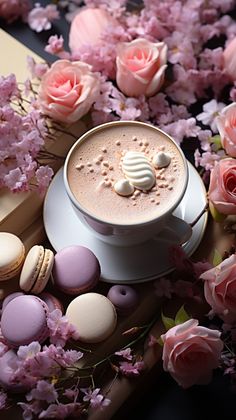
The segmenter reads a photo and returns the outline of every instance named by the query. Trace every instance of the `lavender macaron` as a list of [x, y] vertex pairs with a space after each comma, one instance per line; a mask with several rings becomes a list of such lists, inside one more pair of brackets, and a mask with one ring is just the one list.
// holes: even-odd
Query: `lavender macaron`
[[2, 307], [2, 311], [4, 311], [4, 310], [8, 304], [9, 303], [14, 299], [19, 296], [23, 296], [25, 294], [22, 292], [16, 292], [12, 293], [5, 297], [4, 301], [3, 299]]
[[31, 295], [25, 295], [23, 296], [19, 296], [10, 301], [5, 308], [2, 314], [1, 325], [2, 334], [9, 346], [13, 348], [23, 345], [27, 345], [33, 341], [37, 341], [41, 343], [46, 340], [49, 334], [47, 326], [47, 321], [48, 307], [42, 300], [35, 296]]
[[53, 271], [52, 272], [53, 282], [56, 287], [63, 292], [70, 295], [78, 295], [91, 290], [95, 287], [100, 277], [100, 265], [98, 260], [92, 251], [85, 247], [73, 245], [62, 249], [55, 255]]
[[133, 288], [129, 286], [125, 285], [113, 285], [109, 290], [107, 297], [113, 304], [120, 315], [125, 315], [130, 312], [134, 310], [137, 306], [139, 302], [139, 297], [137, 291]]

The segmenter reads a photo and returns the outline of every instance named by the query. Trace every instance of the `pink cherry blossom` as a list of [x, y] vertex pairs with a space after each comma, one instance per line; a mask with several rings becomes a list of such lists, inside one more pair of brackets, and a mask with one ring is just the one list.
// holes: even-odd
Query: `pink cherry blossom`
[[32, 78], [37, 78], [41, 79], [44, 74], [45, 74], [49, 67], [46, 63], [36, 63], [33, 57], [29, 56], [27, 56], [27, 62], [28, 68], [31, 74]]
[[54, 55], [56, 55], [61, 58], [64, 59], [69, 59], [70, 57], [70, 53], [65, 51], [64, 48], [64, 40], [61, 34], [59, 38], [57, 35], [53, 35], [55, 36], [51, 36], [48, 40], [48, 43], [45, 48], [45, 51]]
[[204, 151], [210, 151], [211, 148], [210, 147], [211, 139], [213, 134], [212, 134], [211, 130], [201, 130], [198, 134], [198, 138], [201, 144], [201, 149]]
[[47, 323], [50, 333], [50, 339], [51, 343], [55, 344], [55, 345], [64, 347], [67, 341], [72, 338], [77, 339], [79, 338], [79, 334], [76, 330], [74, 326], [70, 324], [66, 316], [62, 316], [62, 312], [58, 309], [53, 310], [55, 311], [50, 312], [47, 319]]
[[131, 353], [132, 352], [131, 348], [126, 348], [126, 349], [115, 352], [115, 355], [121, 356], [127, 360], [132, 360], [133, 357]]
[[24, 420], [32, 420], [34, 417], [35, 414], [37, 416], [42, 410], [41, 401], [33, 401], [32, 403], [18, 402], [17, 405], [19, 405], [23, 411], [22, 415]]
[[183, 67], [182, 68], [179, 64], [175, 64], [174, 67], [174, 76], [175, 80], [168, 88], [167, 86], [166, 93], [176, 102], [185, 105], [191, 105], [191, 104], [196, 102], [195, 88], [191, 77], [191, 73], [187, 71], [185, 71]]
[[0, 99], [0, 106], [4, 106], [5, 105], [13, 99], [19, 96], [19, 90], [17, 84], [16, 78], [14, 74], [10, 74], [9, 76], [3, 77], [5, 76], [0, 76], [0, 90], [1, 94]]
[[53, 172], [52, 168], [47, 165], [43, 166], [41, 166], [36, 170], [35, 174], [37, 182], [39, 188], [39, 192], [42, 194], [44, 194], [53, 176]]
[[161, 128], [173, 137], [178, 144], [179, 144], [183, 141], [184, 137], [197, 137], [200, 131], [200, 127], [196, 125], [196, 121], [193, 117], [191, 118], [178, 120], [178, 121], [166, 125], [162, 125]]
[[[205, 152], [200, 155], [199, 156], [196, 160], [196, 166], [202, 166], [206, 171], [211, 170], [214, 168], [216, 162], [220, 161], [221, 157], [219, 153], [218, 154], [210, 152]], [[222, 158], [224, 153], [225, 152], [222, 152]]]
[[65, 390], [63, 394], [65, 396], [69, 399], [72, 400], [76, 401], [79, 393], [79, 391], [77, 387], [73, 388], [75, 389], [70, 388]]
[[92, 408], [100, 408], [105, 407], [109, 405], [111, 401], [107, 398], [105, 398], [102, 394], [98, 393], [100, 392], [100, 388], [97, 388], [93, 390], [89, 389], [91, 388], [86, 389], [82, 388], [81, 391], [85, 394], [83, 398], [83, 401], [89, 401]]
[[208, 102], [203, 105], [203, 112], [197, 115], [196, 120], [201, 121], [204, 125], [208, 125], [210, 126], [212, 131], [215, 133], [218, 131], [217, 128], [216, 119], [218, 116], [220, 112], [225, 106], [225, 104], [221, 102], [218, 103], [215, 99], [212, 99], [212, 100]]
[[59, 19], [59, 12], [56, 5], [48, 4], [45, 8], [40, 6], [40, 3], [36, 3], [34, 8], [32, 9], [28, 15], [28, 23], [31, 29], [37, 32], [40, 32], [44, 30], [50, 30], [52, 25], [51, 22], [57, 19]]
[[219, 47], [215, 49], [207, 49], [209, 48], [204, 49], [202, 53], [200, 55], [200, 59], [199, 68], [207, 70], [208, 69], [213, 69], [217, 68], [221, 70], [223, 70], [224, 65], [223, 48]]
[[194, 53], [192, 42], [187, 38], [183, 32], [174, 31], [170, 37], [165, 38], [165, 42], [167, 43], [168, 49], [168, 58], [170, 63], [174, 64], [178, 63], [182, 65], [185, 69], [192, 68], [196, 68], [196, 59]]
[[39, 380], [37, 383], [36, 387], [29, 392], [26, 396], [27, 401], [31, 401], [34, 399], [41, 400], [45, 401], [49, 403], [53, 402], [58, 398], [58, 394], [54, 387], [54, 385], [44, 380]]
[[31, 342], [29, 345], [21, 346], [20, 346], [17, 352], [17, 355], [20, 360], [26, 360], [35, 357], [41, 350], [41, 346], [38, 341], [33, 341], [35, 342]]
[[73, 415], [73, 417], [78, 418], [80, 417], [82, 412], [81, 405], [80, 403], [75, 403], [65, 404], [60, 403], [56, 404], [53, 404], [49, 405], [47, 409], [40, 412], [38, 419], [49, 418], [64, 419]]
[[144, 366], [145, 366], [143, 361], [139, 362], [135, 362], [134, 364], [129, 362], [120, 362], [119, 366], [120, 372], [126, 376], [138, 376], [143, 369], [144, 371]]

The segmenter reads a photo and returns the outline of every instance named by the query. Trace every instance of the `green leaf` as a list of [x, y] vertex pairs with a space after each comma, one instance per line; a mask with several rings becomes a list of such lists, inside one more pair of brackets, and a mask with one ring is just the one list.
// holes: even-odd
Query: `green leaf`
[[175, 317], [175, 323], [176, 325], [181, 324], [190, 319], [190, 317], [186, 311], [185, 312], [184, 306], [183, 304], [177, 313]]
[[225, 219], [226, 215], [222, 214], [219, 212], [218, 211], [210, 201], [209, 203], [209, 208], [212, 216], [215, 221], [219, 223], [223, 221]]
[[212, 262], [214, 266], [215, 267], [220, 264], [223, 260], [221, 255], [217, 249], [214, 250], [213, 260]]
[[171, 318], [164, 316], [163, 312], [161, 315], [162, 321], [166, 329], [167, 330], [168, 330], [175, 326], [175, 320]]
[[215, 151], [216, 151], [222, 148], [221, 138], [220, 135], [216, 135], [212, 137], [211, 137], [210, 141], [215, 145]]
[[157, 342], [162, 348], [164, 344], [164, 343], [161, 337], [160, 336], [158, 340], [157, 338]]

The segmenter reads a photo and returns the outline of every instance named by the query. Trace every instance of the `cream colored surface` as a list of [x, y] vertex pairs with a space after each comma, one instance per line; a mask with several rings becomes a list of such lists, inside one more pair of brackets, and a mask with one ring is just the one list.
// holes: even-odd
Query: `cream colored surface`
[[0, 281], [1, 279], [1, 275], [3, 275], [7, 272], [11, 270], [15, 270], [21, 263], [24, 255], [24, 246], [21, 240], [16, 236], [7, 232], [0, 232]]
[[81, 341], [88, 343], [97, 343], [102, 341], [111, 335], [115, 328], [116, 327], [117, 317], [115, 309], [113, 305], [105, 296], [95, 293], [86, 293], [75, 298], [69, 305], [66, 312], [66, 315], [69, 321], [77, 328], [79, 335]]
[[22, 290], [27, 291], [25, 292], [30, 291], [33, 286], [36, 279], [40, 271], [43, 262], [44, 254], [44, 250], [43, 246], [34, 245], [30, 250], [27, 255], [21, 272], [20, 279], [20, 286]]
[[44, 61], [39, 56], [8, 34], [4, 31], [0, 29], [0, 45], [1, 55], [0, 70], [0, 74], [5, 76], [11, 73], [15, 74], [19, 82], [24, 82], [29, 75], [27, 68], [26, 56], [29, 55], [37, 61]]

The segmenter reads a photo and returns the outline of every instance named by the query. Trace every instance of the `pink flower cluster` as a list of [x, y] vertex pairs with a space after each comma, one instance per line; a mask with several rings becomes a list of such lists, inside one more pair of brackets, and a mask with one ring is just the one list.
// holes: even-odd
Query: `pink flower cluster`
[[[84, 356], [81, 351], [62, 348], [68, 343], [70, 339], [74, 339], [78, 340], [78, 334], [75, 329], [62, 314], [60, 310], [57, 309], [48, 314], [47, 322], [49, 330], [49, 338], [52, 344], [42, 346], [36, 341], [24, 346], [20, 346], [17, 352], [10, 349], [2, 342], [1, 357], [7, 356], [7, 370], [9, 378], [9, 386], [13, 392], [25, 393], [25, 400], [17, 404], [23, 409], [23, 419], [32, 419], [35, 414], [39, 418], [66, 418], [72, 416], [80, 416], [81, 413], [90, 406], [96, 409], [106, 407], [111, 401], [102, 395], [99, 388], [94, 389], [90, 388], [78, 388], [81, 376], [80, 369], [77, 363]], [[8, 407], [8, 395], [4, 392], [0, 392], [0, 410]], [[61, 379], [64, 386], [61, 387]]]
[[50, 4], [45, 7], [41, 7], [40, 3], [36, 3], [35, 7], [29, 12], [28, 17], [28, 23], [30, 28], [35, 31], [38, 32], [51, 29], [51, 25], [52, 26], [51, 22], [57, 19], [59, 19], [59, 12], [56, 5]]
[[62, 312], [58, 309], [53, 310], [55, 311], [50, 312], [47, 318], [47, 325], [49, 329], [51, 343], [57, 346], [59, 346], [64, 347], [66, 343], [69, 339], [79, 339], [79, 335], [77, 331], [73, 325], [69, 323], [66, 317], [62, 316]]
[[[90, 64], [95, 72], [100, 72], [100, 94], [93, 104], [92, 115], [94, 124], [120, 119], [139, 120], [157, 125], [172, 136], [180, 144], [184, 138], [196, 138], [201, 146], [201, 153], [196, 151], [196, 164], [208, 169], [213, 167], [215, 162], [224, 156], [224, 152], [215, 149], [212, 138], [218, 130], [216, 123], [217, 117], [226, 103], [221, 99], [224, 87], [233, 83], [236, 78], [233, 65], [232, 54], [224, 52], [224, 48], [236, 34], [236, 25], [233, 19], [227, 14], [236, 4], [235, 0], [226, 1], [223, 5], [215, 0], [207, 2], [196, 0], [154, 2], [144, 1], [144, 7], [133, 13], [126, 10], [126, 1], [93, 1], [87, 0], [82, 10], [74, 4], [73, 17], [69, 34], [70, 56], [71, 60], [78, 60]], [[61, 38], [50, 37], [46, 50], [62, 57], [69, 52], [64, 51]], [[226, 37], [226, 42], [209, 49], [207, 42], [222, 36]], [[191, 108], [199, 99], [204, 100], [203, 108], [193, 112]]]
[[[25, 191], [29, 190], [33, 177], [40, 192], [44, 192], [52, 178], [53, 172], [51, 168], [47, 166], [41, 167], [37, 159], [38, 155], [44, 144], [44, 140], [47, 134], [47, 127], [45, 119], [35, 105], [35, 101], [33, 98], [31, 107], [27, 112], [24, 107], [24, 103], [14, 75], [10, 75], [7, 77], [0, 77], [0, 93], [1, 91], [0, 109], [0, 187], [6, 187], [13, 191]], [[21, 112], [13, 106], [15, 102], [21, 110]]]

